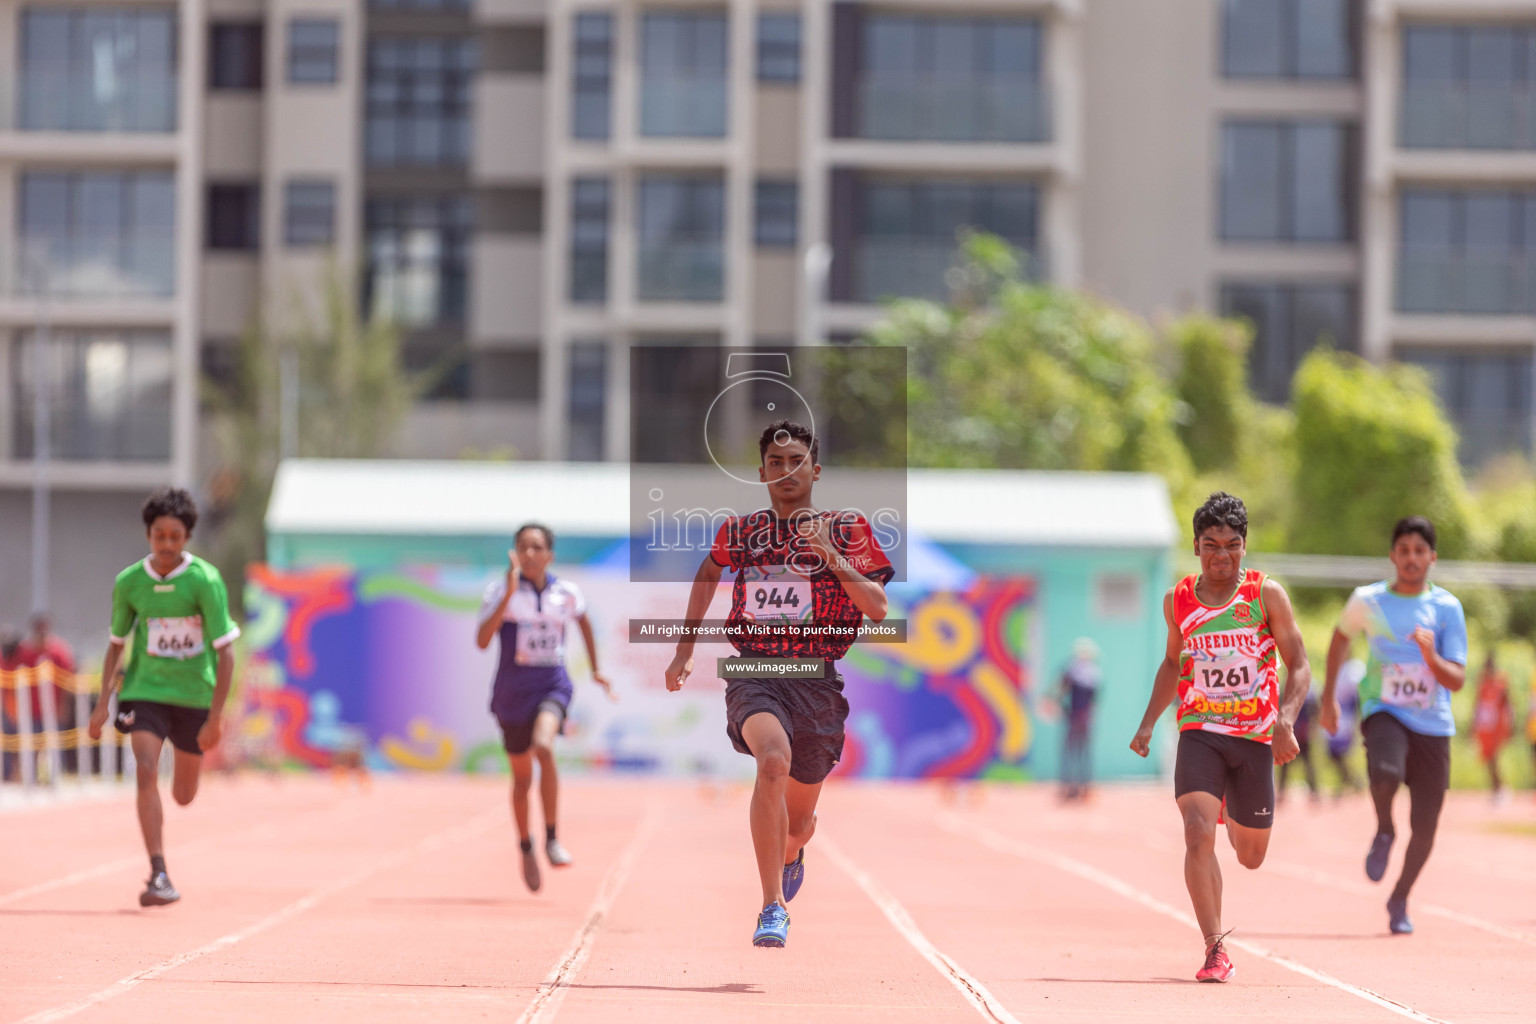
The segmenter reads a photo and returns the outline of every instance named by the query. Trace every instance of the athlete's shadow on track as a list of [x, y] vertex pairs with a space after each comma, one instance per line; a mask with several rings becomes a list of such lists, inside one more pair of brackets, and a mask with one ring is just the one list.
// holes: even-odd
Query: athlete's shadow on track
[[651, 985], [585, 984], [572, 984], [564, 987], [589, 990], [617, 990], [664, 991], [712, 994], [765, 994], [755, 983], [728, 983], [722, 985], [706, 987]]

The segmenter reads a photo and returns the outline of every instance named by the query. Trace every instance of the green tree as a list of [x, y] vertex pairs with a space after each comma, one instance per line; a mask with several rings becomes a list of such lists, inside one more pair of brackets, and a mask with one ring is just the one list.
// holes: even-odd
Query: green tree
[[1467, 557], [1474, 547], [1469, 495], [1456, 454], [1457, 437], [1439, 407], [1425, 372], [1409, 366], [1376, 367], [1355, 356], [1322, 349], [1307, 355], [1293, 381], [1293, 406], [1296, 418], [1294, 499], [1297, 512], [1291, 522], [1290, 547], [1297, 552], [1335, 554], [1382, 554], [1395, 521], [1408, 514], [1426, 515], [1436, 523], [1441, 557]]
[[1178, 318], [1164, 332], [1179, 360], [1175, 383], [1178, 396], [1189, 410], [1180, 427], [1180, 435], [1198, 473], [1232, 469], [1237, 464], [1248, 432], [1255, 402], [1248, 389], [1247, 364], [1253, 329], [1244, 322], [1197, 314]]
[[[235, 349], [234, 372], [228, 384], [205, 378], [203, 392], [217, 463], [209, 481], [209, 526], [214, 538], [213, 557], [231, 583], [231, 600], [240, 603], [245, 566], [265, 557], [264, 518], [280, 455], [283, 363], [290, 360], [298, 378], [295, 456], [363, 458], [379, 456], [395, 435], [414, 402], [431, 384], [437, 373], [411, 374], [403, 366], [399, 331], [387, 321], [361, 319], [354, 297], [339, 273], [332, 270], [321, 286], [318, 314], [303, 315], [291, 329], [275, 329], [259, 321], [245, 331]], [[287, 305], [303, 309], [296, 295]]]
[[1182, 408], [1155, 360], [1157, 338], [1143, 321], [1086, 294], [1026, 282], [1018, 255], [996, 237], [974, 236], [966, 240], [952, 282], [956, 287], [949, 305], [917, 300], [897, 300], [868, 336], [872, 344], [905, 346], [909, 353], [907, 404], [912, 465], [930, 467], [1134, 470], [1161, 472], [1178, 493], [1191, 477], [1191, 464], [1176, 430]]

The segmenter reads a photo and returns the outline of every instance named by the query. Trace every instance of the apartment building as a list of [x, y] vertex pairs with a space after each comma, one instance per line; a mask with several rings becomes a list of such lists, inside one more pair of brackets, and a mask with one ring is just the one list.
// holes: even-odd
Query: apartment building
[[[631, 394], [660, 410], [681, 386], [665, 350], [679, 343], [784, 346], [854, 339], [892, 295], [942, 295], [958, 229], [992, 230], [1027, 252], [1030, 274], [1094, 291], [1148, 316], [1201, 307], [1255, 320], [1254, 385], [1265, 397], [1283, 401], [1295, 364], [1320, 338], [1375, 359], [1424, 364], [1463, 430], [1468, 459], [1533, 445], [1536, 320], [1536, 0], [181, 0], [0, 0], [0, 408], [0, 575], [24, 579], [39, 381], [47, 392], [58, 575], [71, 580], [113, 566], [142, 491], [163, 480], [199, 483], [198, 373], [228, 373], [230, 347], [259, 311], [276, 327], [315, 315], [329, 276], [364, 310], [399, 322], [413, 366], [457, 363], [394, 444], [398, 454], [451, 457], [471, 452], [582, 460], [626, 458]], [[25, 588], [2, 587], [0, 620], [25, 614]]]

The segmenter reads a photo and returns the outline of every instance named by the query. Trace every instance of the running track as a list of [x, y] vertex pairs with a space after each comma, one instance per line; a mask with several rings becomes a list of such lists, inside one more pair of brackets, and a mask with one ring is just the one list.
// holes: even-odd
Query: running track
[[1359, 866], [1371, 829], [1363, 799], [1315, 808], [1295, 799], [1281, 810], [1269, 863], [1253, 874], [1223, 852], [1237, 981], [1224, 987], [1193, 984], [1201, 952], [1182, 885], [1179, 823], [1165, 786], [1105, 790], [1087, 808], [1059, 809], [1043, 787], [832, 784], [827, 789], [786, 951], [749, 947], [757, 897], [746, 834], [746, 788], [595, 779], [565, 785], [562, 835], [578, 861], [531, 896], [520, 879], [502, 780], [416, 776], [378, 779], [366, 793], [318, 777], [210, 778], [192, 809], [167, 807], [168, 860], [183, 903], [145, 912], [135, 902], [145, 871], [130, 796], [0, 814], [0, 1021], [284, 1021], [646, 1021], [1097, 1022], [1171, 1020], [1195, 1013], [1233, 1022], [1500, 1021], [1528, 1020], [1536, 994], [1536, 836], [1488, 827], [1535, 818], [1529, 796], [1496, 813], [1476, 796], [1453, 798], [1412, 907], [1419, 934], [1392, 938], [1385, 933], [1385, 887], [1368, 885]]

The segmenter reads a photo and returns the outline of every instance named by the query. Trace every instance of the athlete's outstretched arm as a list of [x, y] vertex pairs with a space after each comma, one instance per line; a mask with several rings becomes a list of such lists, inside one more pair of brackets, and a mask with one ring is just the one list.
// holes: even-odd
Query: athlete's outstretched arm
[[112, 640], [109, 644], [101, 673], [99, 693], [88, 724], [88, 734], [92, 740], [99, 740], [107, 720], [110, 699], [117, 689], [117, 669], [124, 647], [124, 641]]
[[500, 628], [508, 605], [513, 594], [517, 588], [520, 571], [518, 559], [515, 548], [508, 551], [509, 565], [505, 580], [506, 584], [503, 595], [494, 609], [488, 612], [478, 626], [476, 641], [479, 649], [487, 649], [491, 641], [497, 634]]
[[216, 684], [207, 720], [199, 730], [197, 738], [200, 749], [206, 752], [217, 746], [221, 739], [223, 710], [231, 687], [234, 665], [233, 647], [229, 642], [217, 649], [216, 672]]
[[1299, 745], [1294, 735], [1293, 726], [1311, 688], [1312, 677], [1303, 639], [1296, 623], [1293, 608], [1283, 587], [1271, 579], [1266, 578], [1262, 587], [1261, 597], [1271, 632], [1275, 639], [1278, 653], [1288, 670], [1272, 742], [1275, 764], [1286, 764], [1299, 754]]
[[825, 519], [818, 519], [802, 529], [802, 535], [828, 568], [833, 572], [856, 607], [873, 622], [882, 622], [888, 612], [888, 599], [882, 583], [864, 576], [835, 545]]
[[1441, 656], [1436, 649], [1434, 631], [1420, 625], [1412, 634], [1412, 638], [1419, 647], [1424, 660], [1438, 683], [1451, 692], [1459, 692], [1465, 686], [1465, 666]]
[[1131, 749], [1143, 758], [1149, 755], [1151, 738], [1155, 724], [1158, 719], [1177, 695], [1183, 643], [1182, 635], [1173, 619], [1171, 590], [1165, 594], [1163, 607], [1168, 633], [1165, 656], [1158, 667], [1148, 705], [1141, 724], [1130, 744]]
[[594, 632], [587, 614], [583, 613], [577, 619], [588, 655], [594, 682], [604, 688], [609, 700], [617, 702], [617, 698], [608, 679], [599, 671]]
[[673, 661], [665, 671], [666, 689], [673, 691], [679, 690], [693, 670], [693, 652], [695, 645], [695, 632], [703, 620], [716, 593], [723, 569], [714, 559], [712, 553], [706, 553], [692, 583], [684, 626], [684, 634], [679, 640]]
[[1325, 684], [1320, 698], [1319, 723], [1323, 730], [1331, 734], [1337, 734], [1341, 710], [1336, 695], [1336, 689], [1339, 673], [1351, 650], [1352, 640], [1336, 627], [1331, 640], [1325, 666]]

